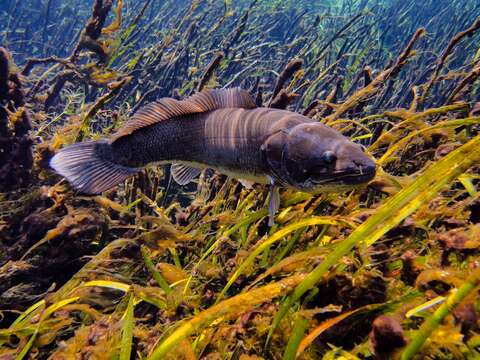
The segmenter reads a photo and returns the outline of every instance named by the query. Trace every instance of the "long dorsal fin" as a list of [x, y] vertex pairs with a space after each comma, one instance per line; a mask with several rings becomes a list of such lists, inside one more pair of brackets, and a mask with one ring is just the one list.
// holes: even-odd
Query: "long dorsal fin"
[[178, 100], [171, 98], [163, 98], [147, 105], [134, 114], [127, 122], [124, 126], [119, 129], [112, 137], [112, 141], [116, 140], [119, 138], [130, 134], [137, 130], [141, 129], [165, 120], [186, 115], [216, 110], [222, 108], [255, 108], [256, 105], [249, 93], [239, 88], [232, 88], [230, 89], [217, 89], [205, 90], [183, 100]]

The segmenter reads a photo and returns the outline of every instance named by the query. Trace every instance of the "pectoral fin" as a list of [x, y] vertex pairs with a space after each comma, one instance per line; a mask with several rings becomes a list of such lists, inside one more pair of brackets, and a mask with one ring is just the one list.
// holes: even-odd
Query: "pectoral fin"
[[280, 200], [279, 189], [276, 185], [271, 185], [269, 197], [269, 220], [268, 224], [269, 226], [273, 226], [274, 222], [274, 217], [280, 206]]
[[254, 184], [255, 184], [254, 182], [249, 180], [243, 179], [238, 179], [239, 182], [247, 189], [252, 189]]
[[200, 169], [185, 165], [176, 163], [171, 165], [171, 173], [174, 180], [180, 185], [185, 185], [189, 183], [200, 174], [201, 170]]

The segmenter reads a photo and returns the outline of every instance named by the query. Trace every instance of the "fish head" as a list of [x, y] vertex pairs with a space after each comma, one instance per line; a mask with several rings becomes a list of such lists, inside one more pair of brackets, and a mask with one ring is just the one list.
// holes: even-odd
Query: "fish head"
[[270, 136], [263, 145], [266, 161], [274, 179], [282, 185], [291, 187], [301, 191], [315, 193], [333, 191], [344, 191], [368, 182], [374, 178], [376, 170], [376, 164], [366, 153], [362, 146], [353, 142], [335, 130], [319, 123], [304, 123], [287, 130], [282, 130]]

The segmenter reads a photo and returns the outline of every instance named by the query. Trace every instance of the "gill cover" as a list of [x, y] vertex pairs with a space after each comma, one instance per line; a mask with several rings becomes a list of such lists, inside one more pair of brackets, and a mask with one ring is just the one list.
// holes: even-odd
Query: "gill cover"
[[288, 131], [285, 129], [281, 129], [268, 137], [261, 147], [261, 150], [266, 163], [271, 171], [274, 178], [274, 183], [281, 185], [285, 185], [285, 181], [283, 173], [283, 162], [284, 153], [288, 139]]

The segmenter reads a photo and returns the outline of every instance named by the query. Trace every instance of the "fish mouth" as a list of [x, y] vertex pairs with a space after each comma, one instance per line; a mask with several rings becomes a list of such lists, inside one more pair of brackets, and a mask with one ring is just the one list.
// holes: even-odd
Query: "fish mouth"
[[332, 174], [328, 178], [318, 179], [319, 180], [312, 179], [312, 182], [317, 185], [335, 184], [348, 185], [358, 185], [366, 183], [372, 180], [375, 176], [376, 172], [376, 168], [371, 168], [363, 169], [361, 167], [359, 171], [351, 172], [337, 172]]

